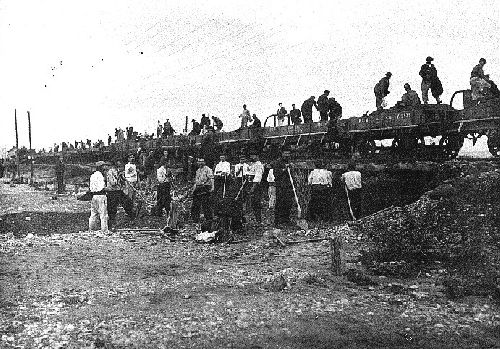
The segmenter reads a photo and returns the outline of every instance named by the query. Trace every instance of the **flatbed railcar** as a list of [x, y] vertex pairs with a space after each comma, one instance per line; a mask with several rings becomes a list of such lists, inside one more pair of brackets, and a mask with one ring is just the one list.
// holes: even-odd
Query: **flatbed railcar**
[[[433, 159], [448, 159], [456, 157], [466, 138], [476, 139], [483, 135], [488, 135], [488, 149], [494, 157], [500, 157], [500, 97], [471, 101], [471, 90], [461, 90], [454, 93], [449, 104], [431, 104], [410, 108], [394, 107], [358, 117], [345, 118], [332, 122], [321, 122], [275, 127], [249, 128], [228, 132], [211, 133], [197, 136], [180, 135], [148, 140], [118, 142], [99, 149], [75, 150], [64, 150], [65, 155], [69, 162], [88, 162], [111, 158], [120, 153], [124, 158], [129, 152], [136, 152], [140, 149], [148, 150], [168, 149], [175, 159], [186, 161], [189, 156], [195, 157], [201, 155], [215, 161], [222, 151], [234, 160], [239, 154], [252, 148], [262, 151], [271, 159], [277, 155], [273, 150], [290, 149], [300, 157], [314, 158], [319, 157], [331, 157], [347, 158], [357, 154], [361, 156], [373, 156], [388, 150], [389, 156], [410, 157], [432, 154]], [[55, 157], [59, 156], [60, 153], [38, 154], [37, 162], [53, 162]], [[452, 105], [457, 102], [458, 95], [462, 95], [463, 109], [457, 109]], [[439, 143], [425, 144], [425, 137], [439, 137]], [[379, 144], [383, 140], [392, 140], [390, 146], [384, 148]]]

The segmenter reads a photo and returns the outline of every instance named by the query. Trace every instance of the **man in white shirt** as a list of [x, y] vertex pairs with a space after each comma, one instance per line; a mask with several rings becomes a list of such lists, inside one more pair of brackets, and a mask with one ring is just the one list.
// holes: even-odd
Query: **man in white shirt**
[[239, 159], [239, 163], [235, 165], [235, 176], [237, 180], [237, 183], [241, 186], [248, 175], [249, 173], [249, 166], [244, 155], [241, 155]]
[[170, 210], [171, 198], [171, 194], [170, 192], [171, 188], [172, 174], [168, 166], [168, 161], [166, 157], [163, 156], [161, 166], [156, 170], [156, 174], [158, 183], [157, 192], [157, 209], [156, 213], [160, 218], [163, 214], [164, 209], [168, 217]]
[[268, 186], [269, 209], [274, 209], [276, 201], [276, 189], [274, 173], [273, 168], [269, 169], [269, 170], [267, 178]]
[[252, 165], [250, 167], [250, 172], [253, 173], [253, 177], [250, 188], [251, 204], [255, 219], [257, 223], [261, 223], [261, 200], [262, 194], [261, 183], [264, 171], [264, 165], [260, 162], [258, 154], [251, 154], [252, 161]]
[[[231, 170], [231, 166], [229, 162], [226, 159], [225, 155], [220, 155], [220, 160], [215, 167], [214, 172], [214, 190], [217, 196], [218, 194], [220, 189], [223, 188], [226, 183], [227, 176], [229, 176]], [[219, 195], [222, 197], [223, 195], [224, 194]]]
[[344, 173], [341, 177], [342, 181], [344, 184], [348, 198], [350, 202], [350, 207], [354, 216], [354, 219], [360, 218], [361, 212], [361, 207], [362, 199], [361, 194], [362, 186], [361, 173], [358, 171], [356, 171], [356, 165], [353, 161], [348, 164], [348, 171]]
[[135, 156], [131, 153], [128, 158], [128, 162], [125, 166], [126, 193], [130, 198], [134, 203], [135, 201], [135, 190], [138, 180], [138, 175], [137, 168], [135, 162]]
[[308, 216], [308, 220], [316, 220], [329, 221], [331, 218], [332, 204], [331, 199], [332, 177], [331, 171], [324, 169], [324, 164], [321, 160], [316, 162], [316, 168], [308, 175], [308, 183], [311, 187], [311, 194], [309, 203]]
[[89, 220], [89, 231], [93, 230], [97, 223], [98, 217], [100, 220], [101, 232], [108, 232], [108, 222], [107, 203], [107, 199], [106, 194], [104, 190], [105, 186], [105, 182], [104, 177], [102, 173], [105, 163], [102, 161], [100, 161], [95, 164], [97, 170], [90, 176], [90, 192], [92, 193], [91, 208], [91, 214]]

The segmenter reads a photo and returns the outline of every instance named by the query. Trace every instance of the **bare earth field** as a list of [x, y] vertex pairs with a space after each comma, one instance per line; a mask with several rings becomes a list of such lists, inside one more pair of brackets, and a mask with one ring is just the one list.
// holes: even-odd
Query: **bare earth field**
[[[71, 194], [51, 200], [52, 193], [33, 189], [25, 185], [0, 185], [0, 348], [500, 348], [500, 307], [487, 297], [469, 297], [451, 302], [445, 295], [440, 276], [444, 271], [436, 267], [408, 280], [371, 275], [361, 280], [347, 276], [332, 276], [328, 242], [304, 243], [281, 247], [270, 237], [270, 229], [253, 229], [248, 241], [234, 244], [198, 244], [192, 241], [193, 231], [188, 223], [179, 240], [171, 241], [161, 236], [117, 232], [106, 235], [86, 232], [89, 203], [77, 201]], [[309, 235], [324, 236], [336, 231], [345, 237], [347, 268], [363, 271], [358, 259], [360, 249], [366, 242], [361, 232], [346, 225], [316, 229]], [[283, 232], [283, 240], [296, 239], [305, 233]], [[157, 220], [153, 225], [160, 226], [162, 222]]]

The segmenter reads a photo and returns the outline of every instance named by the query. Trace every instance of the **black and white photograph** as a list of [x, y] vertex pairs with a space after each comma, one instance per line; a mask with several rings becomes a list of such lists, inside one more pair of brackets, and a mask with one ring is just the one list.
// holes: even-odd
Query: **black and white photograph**
[[0, 0], [0, 348], [106, 349], [207, 348], [259, 349], [500, 348], [500, 89], [500, 2], [495, 0], [311, 0], [86, 0]]

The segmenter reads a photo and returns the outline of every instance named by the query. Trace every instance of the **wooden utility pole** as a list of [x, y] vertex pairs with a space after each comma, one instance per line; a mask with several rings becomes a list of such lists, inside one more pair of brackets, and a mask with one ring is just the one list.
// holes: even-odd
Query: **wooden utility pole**
[[29, 150], [30, 170], [30, 184], [33, 184], [34, 172], [33, 163], [34, 163], [32, 147], [31, 127], [31, 124], [30, 111], [27, 111], [28, 121], [29, 141]]
[[188, 127], [188, 116], [186, 116], [185, 119], [185, 127], [184, 132], [187, 133]]
[[19, 149], [18, 132], [17, 115], [17, 111], [15, 108], [15, 125], [16, 143], [16, 160], [17, 170], [17, 174], [18, 180], [20, 177], [20, 172], [19, 153]]
[[343, 274], [345, 267], [342, 238], [337, 235], [330, 238], [330, 249], [332, 268], [332, 273], [339, 276]]

